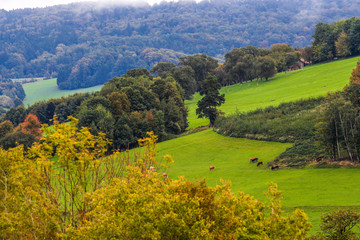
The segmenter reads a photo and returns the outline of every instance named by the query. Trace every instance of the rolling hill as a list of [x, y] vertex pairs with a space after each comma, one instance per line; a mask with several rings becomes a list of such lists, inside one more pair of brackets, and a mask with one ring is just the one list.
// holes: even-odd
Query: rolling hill
[[[312, 65], [296, 71], [279, 73], [268, 81], [252, 82], [243, 83], [221, 88], [221, 93], [225, 93], [225, 103], [219, 108], [228, 115], [237, 111], [243, 112], [269, 106], [275, 106], [283, 102], [287, 102], [302, 99], [321, 96], [325, 96], [328, 92], [332, 92], [342, 90], [345, 85], [348, 84], [352, 69], [355, 67], [359, 57], [356, 57], [347, 59], [335, 61], [327, 63]], [[197, 103], [201, 97], [199, 94], [195, 94], [193, 99], [185, 103], [189, 111], [189, 129], [209, 124], [207, 119], [198, 119], [195, 112], [197, 107]]]
[[[188, 54], [204, 53], [220, 59], [232, 49], [250, 45], [267, 48], [276, 43], [285, 43], [297, 47], [310, 46], [316, 23], [330, 23], [358, 15], [359, 3], [355, 1], [339, 0], [279, 0], [275, 1], [253, 0], [213, 0], [197, 2], [193, 1], [178, 1], [164, 2], [151, 6], [147, 4], [133, 4], [132, 0], [125, 4], [112, 4], [92, 3], [77, 3], [44, 8], [20, 9], [10, 11], [0, 10], [0, 60], [1, 78], [42, 77], [58, 77], [60, 89], [69, 89], [82, 88], [102, 84], [115, 76], [119, 76], [134, 68], [150, 68], [159, 62], [177, 62], [179, 57]], [[86, 68], [85, 75], [78, 74], [80, 68]]]

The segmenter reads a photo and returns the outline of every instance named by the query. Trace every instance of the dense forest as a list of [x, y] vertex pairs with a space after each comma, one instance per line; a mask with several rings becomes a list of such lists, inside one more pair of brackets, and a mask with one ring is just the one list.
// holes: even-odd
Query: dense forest
[[313, 36], [314, 40], [311, 48], [312, 56], [308, 57], [308, 61], [319, 62], [332, 59], [335, 57], [341, 57], [356, 56], [360, 54], [360, 18], [353, 17], [353, 18], [345, 20], [341, 20], [330, 24], [319, 23], [316, 25], [315, 32]]
[[203, 53], [220, 59], [232, 49], [250, 45], [267, 48], [276, 43], [283, 43], [303, 47], [310, 44], [315, 25], [319, 22], [328, 23], [358, 15], [359, 3], [345, 0], [329, 1], [298, 0], [294, 1], [287, 0], [271, 1], [256, 0], [243, 1], [229, 0], [225, 1], [214, 0], [197, 3], [188, 1], [173, 2], [151, 5], [125, 6], [106, 6], [93, 3], [84, 3], [54, 6], [54, 7], [8, 11], [0, 10], [0, 67], [1, 79], [25, 77], [58, 77], [58, 84], [61, 89], [71, 89], [91, 86], [103, 83], [116, 76], [120, 76], [131, 69], [141, 67], [150, 70], [157, 62], [177, 62], [179, 58], [185, 54]]
[[[144, 137], [148, 131], [152, 131], [159, 136], [160, 141], [168, 139], [185, 131], [188, 125], [184, 99], [190, 99], [196, 91], [206, 95], [213, 92], [210, 98], [199, 103], [204, 111], [199, 110], [200, 116], [211, 118], [213, 123], [218, 113], [213, 107], [224, 102], [224, 98], [219, 96], [217, 103], [213, 103], [218, 93], [214, 88], [219, 89], [222, 85], [226, 85], [251, 81], [256, 78], [258, 81], [263, 79], [267, 80], [279, 70], [285, 70], [299, 61], [301, 51], [297, 51], [286, 44], [273, 44], [270, 49], [257, 48], [252, 46], [237, 48], [226, 54], [224, 64], [219, 64], [215, 58], [202, 54], [184, 56], [179, 59], [178, 66], [170, 62], [161, 62], [157, 64], [149, 71], [144, 68], [132, 69], [120, 77], [115, 77], [105, 84], [99, 93], [87, 94], [77, 94], [64, 98], [37, 102], [26, 109], [22, 106], [12, 108], [1, 117], [0, 129], [6, 129], [0, 135], [0, 144], [5, 148], [13, 147], [25, 138], [21, 131], [30, 138], [24, 143], [28, 148], [37, 138], [31, 138], [31, 132], [23, 131], [22, 126], [30, 114], [36, 118], [32, 124], [36, 129], [41, 125], [34, 122], [50, 124], [55, 114], [60, 122], [66, 121], [69, 116], [76, 116], [79, 120], [78, 127], [90, 127], [92, 134], [105, 133], [107, 138], [113, 141], [111, 147], [117, 149], [131, 148], [137, 145], [137, 139]], [[214, 83], [207, 86], [205, 82], [210, 79]]]
[[[77, 94], [67, 97], [38, 102], [26, 108], [22, 106], [12, 108], [1, 117], [0, 130], [0, 144], [6, 149], [14, 147], [19, 143], [24, 144], [26, 149], [39, 139], [40, 123], [51, 124], [55, 114], [59, 123], [67, 120], [69, 116], [75, 116], [79, 119], [78, 127], [89, 127], [92, 134], [97, 135], [101, 132], [112, 142], [107, 147], [111, 149], [126, 149], [137, 146], [138, 139], [146, 136], [147, 132], [151, 131], [155, 133], [161, 141], [168, 139], [177, 134], [184, 132], [188, 125], [187, 118], [187, 110], [184, 104], [185, 96], [190, 94], [186, 86], [189, 82], [195, 84], [194, 72], [191, 67], [173, 67], [180, 76], [177, 76], [178, 82], [171, 76], [155, 77], [146, 69], [132, 69], [120, 77], [115, 77], [104, 85], [101, 91], [90, 94]], [[217, 65], [217, 61], [209, 57], [215, 64], [214, 69]], [[181, 76], [190, 70], [190, 75]], [[208, 76], [208, 72], [204, 70], [203, 75]], [[167, 65], [171, 63], [164, 63], [157, 66]], [[182, 84], [186, 90], [182, 89]]]

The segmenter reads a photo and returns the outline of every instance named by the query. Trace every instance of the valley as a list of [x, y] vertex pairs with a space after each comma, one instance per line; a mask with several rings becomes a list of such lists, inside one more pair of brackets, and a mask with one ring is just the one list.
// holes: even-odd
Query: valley
[[[343, 0], [331, 1], [322, 15], [308, 8], [314, 1], [261, 1], [216, 0], [196, 2], [189, 1], [165, 2], [153, 5], [103, 6], [93, 3], [76, 3], [41, 9], [0, 10], [0, 80], [6, 83], [1, 90], [9, 106], [3, 105], [0, 125], [0, 238], [7, 239], [275, 239], [350, 239], [358, 233], [335, 230], [337, 236], [323, 230], [324, 214], [346, 209], [355, 210], [351, 216], [335, 215], [326, 223], [335, 224], [353, 219], [360, 228], [360, 92], [360, 18], [352, 17], [357, 5]], [[20, 85], [19, 81], [43, 75], [45, 80]], [[309, 20], [303, 20], [303, 10], [309, 11]]]
[[65, 97], [72, 94], [79, 93], [83, 93], [99, 91], [103, 85], [100, 85], [92, 87], [80, 89], [72, 90], [60, 90], [57, 85], [56, 82], [56, 78], [32, 83], [24, 84], [23, 86], [26, 96], [23, 102], [25, 107], [33, 104], [38, 101], [44, 101], [53, 98], [58, 98]]

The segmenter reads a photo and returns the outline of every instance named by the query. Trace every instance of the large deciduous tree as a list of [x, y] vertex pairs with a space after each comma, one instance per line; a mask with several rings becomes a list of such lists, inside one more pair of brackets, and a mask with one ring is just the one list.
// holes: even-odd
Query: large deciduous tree
[[219, 112], [216, 107], [221, 106], [225, 101], [225, 94], [220, 94], [219, 90], [221, 89], [221, 85], [220, 84], [215, 76], [209, 76], [203, 83], [202, 90], [201, 88], [200, 94], [201, 96], [205, 96], [197, 103], [198, 108], [196, 109], [196, 113], [199, 119], [205, 117], [209, 119], [210, 121], [210, 126], [214, 126], [213, 125]]
[[265, 56], [263, 57], [259, 57], [257, 58], [255, 63], [254, 63], [257, 77], [261, 78], [265, 78], [266, 80], [267, 81], [269, 77], [270, 77], [274, 76], [277, 72], [276, 65], [275, 61], [269, 56]]
[[195, 73], [193, 69], [189, 66], [185, 66], [181, 67], [175, 67], [171, 69], [171, 74], [184, 90], [185, 95], [185, 99], [190, 99], [192, 95], [197, 91], [196, 86]]
[[19, 126], [21, 126], [21, 131], [25, 133], [27, 133], [33, 135], [36, 139], [40, 139], [42, 136], [41, 124], [36, 115], [30, 114], [25, 118], [25, 119], [23, 123]]
[[218, 61], [212, 57], [208, 56], [204, 54], [198, 54], [189, 56], [181, 57], [180, 58], [179, 65], [189, 66], [194, 70], [195, 74], [195, 78], [197, 85], [197, 90], [200, 90], [202, 86], [202, 82], [206, 79], [206, 77], [214, 71], [218, 65]]
[[173, 63], [167, 62], [161, 62], [156, 65], [149, 71], [152, 73], [156, 73], [158, 77], [165, 78], [169, 76], [172, 69], [173, 68], [177, 66]]
[[349, 43], [347, 34], [344, 32], [342, 32], [335, 43], [336, 51], [336, 55], [340, 57], [345, 57], [351, 55], [350, 49], [349, 47]]
[[310, 63], [311, 61], [312, 63], [313, 55], [313, 48], [311, 46], [307, 46], [305, 47], [304, 47], [301, 53], [301, 57], [306, 61]]
[[353, 69], [352, 74], [350, 78], [350, 85], [356, 83], [360, 84], [360, 62], [359, 60], [355, 69]]
[[351, 229], [355, 228], [353, 227], [357, 227], [360, 222], [360, 215], [357, 211], [349, 209], [338, 209], [338, 210], [325, 214], [321, 217], [322, 222], [320, 226], [321, 232], [309, 239], [327, 240], [325, 239], [332, 240], [353, 240], [358, 239], [359, 235]]

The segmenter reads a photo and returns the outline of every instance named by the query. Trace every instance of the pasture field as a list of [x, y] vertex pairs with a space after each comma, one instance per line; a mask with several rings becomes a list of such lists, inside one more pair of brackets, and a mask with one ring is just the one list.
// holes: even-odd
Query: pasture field
[[[284, 191], [282, 204], [287, 212], [291, 212], [296, 208], [304, 209], [313, 225], [311, 233], [316, 233], [319, 229], [321, 215], [325, 212], [334, 210], [340, 207], [348, 206], [353, 208], [360, 209], [360, 189], [357, 185], [360, 181], [360, 169], [317, 169], [309, 167], [304, 169], [283, 169], [271, 171], [265, 164], [267, 163], [293, 144], [250, 140], [225, 137], [209, 130], [199, 132], [175, 139], [159, 143], [157, 148], [160, 156], [167, 154], [173, 155], [175, 162], [168, 170], [169, 177], [174, 179], [180, 176], [184, 176], [189, 180], [206, 178], [209, 185], [214, 186], [220, 183], [220, 179], [231, 180], [233, 192], [245, 192], [263, 201], [267, 200], [263, 194], [267, 188], [266, 183], [273, 182], [277, 183], [280, 189]], [[250, 157], [257, 157], [264, 162], [264, 166], [257, 167], [255, 163], [249, 164]], [[209, 171], [209, 165], [217, 166], [215, 170]]]
[[99, 91], [103, 85], [94, 86], [94, 87], [80, 89], [70, 90], [60, 90], [57, 85], [56, 82], [56, 78], [52, 79], [31, 83], [25, 84], [23, 86], [26, 96], [24, 100], [24, 106], [32, 105], [33, 104], [38, 101], [45, 100], [52, 98], [59, 98], [67, 96], [72, 94], [79, 93], [92, 92]]
[[[359, 57], [356, 57], [347, 59], [309, 66], [296, 71], [284, 73], [279, 73], [268, 81], [250, 82], [221, 88], [221, 93], [225, 93], [225, 103], [219, 109], [228, 114], [234, 113], [237, 110], [241, 112], [272, 106], [276, 106], [283, 102], [288, 102], [301, 99], [305, 99], [313, 97], [323, 96], [330, 92], [341, 90], [348, 82], [352, 71], [356, 66]], [[209, 124], [208, 119], [198, 119], [195, 112], [197, 107], [197, 103], [201, 97], [198, 92], [191, 101], [186, 101], [186, 105], [189, 110], [189, 129]]]

